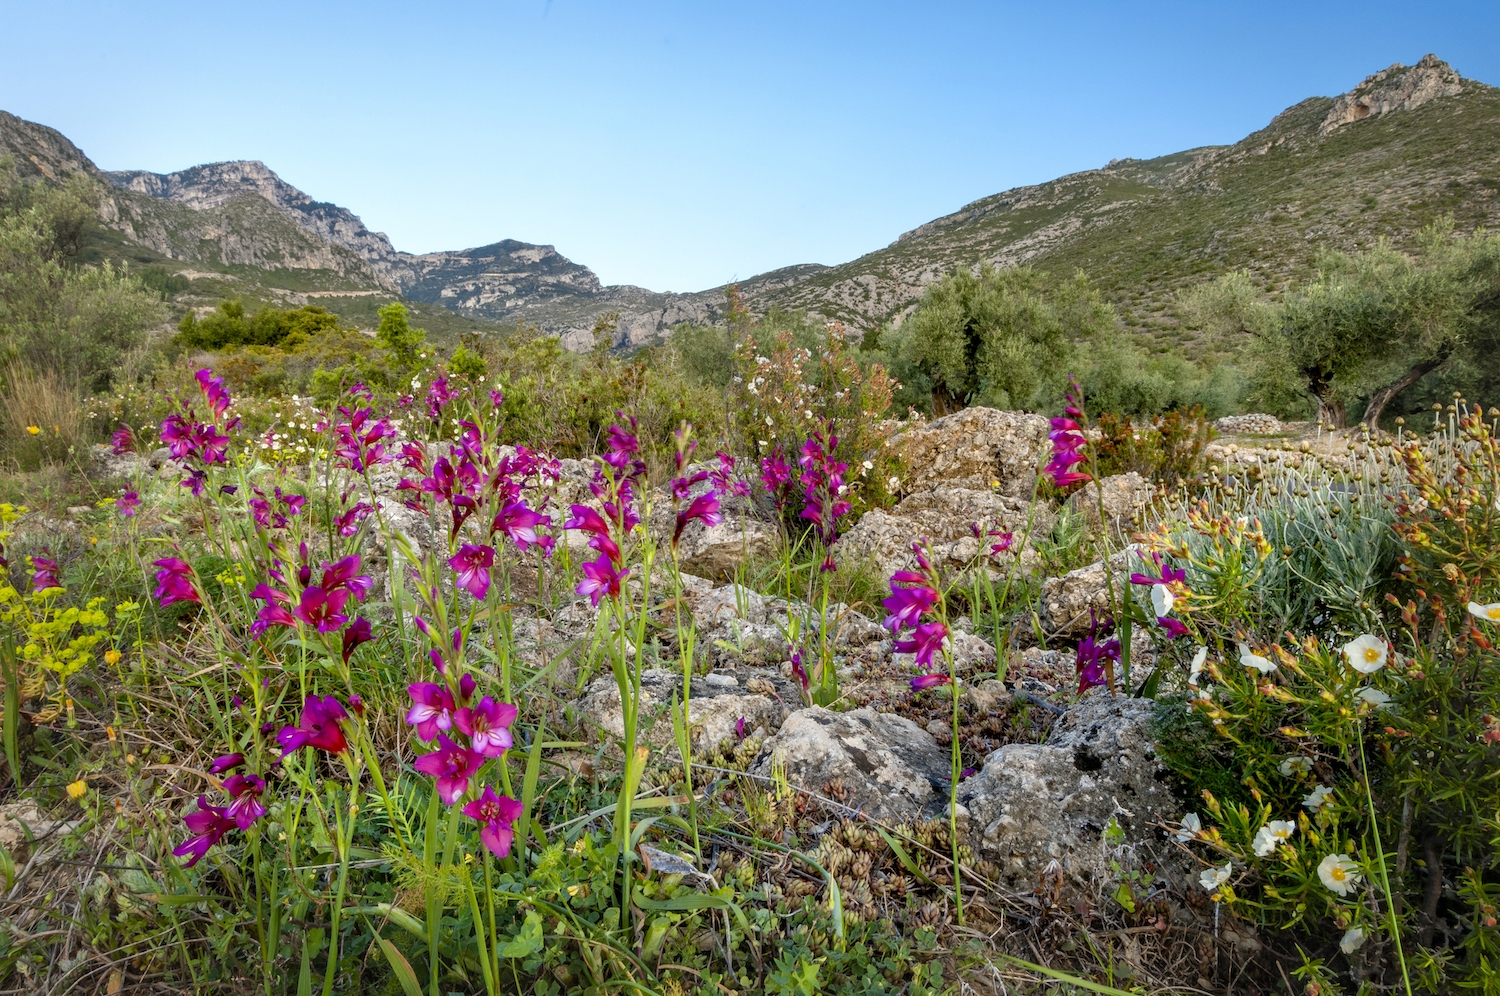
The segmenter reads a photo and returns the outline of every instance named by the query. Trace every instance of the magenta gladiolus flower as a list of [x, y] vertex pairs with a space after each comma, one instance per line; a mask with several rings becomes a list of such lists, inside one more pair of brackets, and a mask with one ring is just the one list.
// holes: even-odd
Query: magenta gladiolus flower
[[336, 631], [349, 620], [342, 612], [351, 592], [345, 589], [327, 590], [315, 585], [303, 589], [298, 604], [291, 609], [291, 613], [305, 624], [315, 627], [320, 634]]
[[365, 502], [361, 501], [336, 518], [334, 522], [340, 535], [347, 537], [354, 536], [358, 531], [359, 523], [374, 511], [374, 507]]
[[55, 560], [45, 557], [36, 556], [30, 558], [33, 569], [32, 583], [33, 591], [40, 591], [52, 588], [62, 587], [59, 577], [59, 568]]
[[490, 588], [491, 580], [490, 569], [494, 561], [495, 551], [491, 547], [465, 543], [449, 561], [449, 565], [456, 573], [457, 584], [467, 590], [474, 598], [483, 600]]
[[1186, 574], [1185, 569], [1177, 569], [1166, 566], [1160, 553], [1152, 552], [1151, 557], [1159, 573], [1152, 575], [1140, 573], [1132, 573], [1130, 580], [1132, 584], [1148, 586], [1160, 585], [1170, 585], [1175, 582], [1186, 584]]
[[1174, 639], [1187, 634], [1188, 629], [1181, 621], [1169, 616], [1157, 617], [1157, 624], [1165, 633], [1167, 639]]
[[210, 774], [217, 775], [231, 770], [244, 764], [245, 760], [243, 753], [235, 752], [215, 758], [211, 763], [208, 770]]
[[201, 602], [200, 596], [192, 584], [192, 567], [179, 558], [164, 558], [152, 562], [158, 569], [156, 574], [157, 586], [154, 594], [162, 607], [179, 602]]
[[[352, 652], [360, 645], [372, 639], [372, 629], [368, 620], [362, 617], [358, 617], [343, 631], [341, 651], [343, 662], [347, 665]], [[349, 700], [353, 706], [354, 697]]]
[[941, 649], [948, 635], [947, 626], [940, 622], [932, 622], [916, 626], [910, 639], [898, 641], [893, 645], [896, 653], [913, 653], [917, 664], [925, 668], [930, 667], [934, 657]]
[[1100, 620], [1096, 617], [1091, 617], [1090, 631], [1078, 645], [1076, 659], [1080, 694], [1089, 688], [1106, 684], [1105, 663], [1120, 660], [1121, 648], [1118, 638], [1100, 641], [1097, 636], [1112, 625], [1111, 620]]
[[582, 568], [585, 577], [576, 587], [577, 594], [589, 596], [594, 607], [598, 606], [601, 597], [607, 594], [610, 598], [617, 598], [620, 593], [622, 580], [630, 574], [629, 569], [617, 572], [607, 555], [601, 555], [596, 561], [583, 563]]
[[890, 613], [884, 621], [884, 626], [893, 633], [918, 626], [921, 616], [931, 610], [937, 603], [939, 597], [936, 590], [921, 583], [906, 587], [897, 582], [904, 577], [913, 579], [917, 582], [926, 582], [925, 576], [906, 572], [899, 572], [892, 579], [890, 587], [892, 594], [881, 603]]
[[442, 731], [449, 731], [453, 726], [455, 706], [451, 693], [446, 687], [431, 683], [412, 683], [408, 688], [413, 704], [406, 715], [406, 722], [416, 727], [417, 734], [422, 740], [431, 741]]
[[116, 455], [135, 451], [133, 433], [128, 424], [123, 423], [111, 434], [111, 450]]
[[183, 867], [192, 867], [220, 840], [225, 833], [236, 825], [235, 820], [229, 816], [226, 809], [209, 804], [203, 795], [197, 799], [198, 809], [184, 818], [184, 822], [191, 835], [171, 852], [176, 856], [188, 858]]
[[267, 811], [260, 798], [264, 791], [266, 782], [262, 778], [254, 774], [236, 774], [224, 780], [223, 787], [233, 800], [225, 811], [225, 815], [232, 820], [242, 830], [246, 830]]
[[434, 778], [439, 797], [445, 805], [453, 805], [467, 792], [470, 778], [477, 772], [484, 762], [484, 757], [475, 751], [457, 744], [443, 734], [438, 735], [438, 750], [418, 757], [413, 764], [417, 770]]
[[677, 513], [676, 524], [672, 539], [672, 547], [676, 547], [685, 528], [692, 521], [699, 520], [709, 529], [722, 523], [719, 497], [711, 490], [692, 500], [687, 508]]
[[483, 844], [495, 857], [504, 858], [509, 854], [513, 843], [512, 824], [522, 815], [523, 807], [520, 802], [507, 796], [499, 796], [488, 785], [481, 796], [467, 804], [463, 809], [463, 813], [481, 824], [480, 837]]
[[920, 690], [947, 684], [951, 680], [947, 674], [939, 673], [925, 673], [911, 679], [911, 686], [913, 690]]
[[504, 533], [523, 551], [540, 542], [537, 531], [537, 527], [547, 527], [551, 525], [551, 516], [539, 513], [531, 509], [523, 501], [513, 501], [506, 504], [494, 518], [491, 528], [491, 533]]
[[287, 607], [290, 603], [290, 596], [261, 582], [250, 592], [252, 599], [265, 602], [250, 629], [252, 639], [261, 636], [273, 626], [295, 627], [297, 621]]
[[277, 739], [283, 749], [282, 758], [305, 745], [334, 754], [341, 753], [348, 745], [340, 721], [348, 718], [348, 713], [334, 696], [307, 695], [298, 726], [285, 726], [277, 734]]
[[212, 369], [205, 368], [197, 371], [195, 377], [210, 406], [216, 418], [221, 417], [230, 405], [231, 401], [230, 396], [223, 386], [222, 378], [212, 376]]
[[798, 681], [803, 692], [807, 692], [810, 684], [808, 676], [803, 666], [800, 652], [794, 651], [791, 656], [790, 663], [793, 674]]
[[122, 493], [120, 497], [116, 499], [116, 507], [119, 514], [125, 518], [133, 517], [136, 513], [136, 509], [142, 504], [139, 493], [132, 489], [128, 489]]
[[331, 565], [324, 563], [321, 583], [321, 587], [330, 593], [340, 589], [346, 590], [358, 600], [363, 599], [373, 585], [372, 577], [358, 574], [362, 561], [359, 555], [353, 554], [343, 558]]
[[432, 381], [427, 395], [428, 415], [435, 421], [441, 418], [442, 410], [456, 395], [449, 387], [446, 376], [440, 375]]
[[741, 716], [737, 719], [735, 729], [737, 741], [742, 741], [747, 737], [747, 722], [746, 717]]
[[474, 706], [459, 709], [453, 716], [453, 725], [469, 737], [473, 749], [486, 757], [499, 757], [512, 746], [513, 740], [509, 728], [519, 713], [514, 704], [498, 702], [487, 696]]

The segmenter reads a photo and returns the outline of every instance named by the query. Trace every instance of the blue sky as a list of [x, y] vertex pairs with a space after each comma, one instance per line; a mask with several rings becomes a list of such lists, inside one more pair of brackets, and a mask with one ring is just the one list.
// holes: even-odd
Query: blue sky
[[229, 4], [0, 2], [7, 36], [0, 59], [0, 108], [61, 129], [103, 168], [169, 171], [220, 159], [259, 159], [310, 195], [348, 207], [407, 252], [465, 248], [508, 238], [551, 244], [611, 282], [682, 291], [700, 289], [792, 263], [846, 261], [981, 196], [1127, 157], [1147, 157], [1239, 139], [1303, 97], [1338, 94], [1380, 68], [1435, 52], [1468, 77], [1500, 85], [1500, 3], [1161, 3], [593, 3], [570, 0], [473, 3]]

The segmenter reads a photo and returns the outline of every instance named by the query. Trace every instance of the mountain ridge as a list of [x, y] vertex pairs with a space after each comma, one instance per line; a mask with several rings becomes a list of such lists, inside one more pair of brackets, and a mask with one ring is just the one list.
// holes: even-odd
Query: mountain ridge
[[[1084, 269], [1119, 307], [1127, 330], [1163, 339], [1178, 335], [1170, 298], [1183, 284], [1229, 268], [1248, 268], [1271, 287], [1285, 282], [1323, 246], [1351, 249], [1383, 235], [1401, 241], [1445, 209], [1466, 229], [1500, 222], [1500, 91], [1462, 76], [1433, 54], [1410, 66], [1394, 63], [1338, 97], [1310, 97], [1278, 113], [1265, 127], [1230, 145], [1199, 147], [1147, 160], [1129, 159], [988, 195], [901, 234], [888, 245], [840, 265], [795, 264], [739, 281], [741, 296], [757, 312], [779, 306], [868, 328], [903, 319], [928, 285], [959, 266], [1030, 264], [1059, 270]], [[101, 183], [100, 219], [127, 244], [152, 253], [166, 266], [192, 264], [282, 296], [397, 294], [480, 321], [533, 324], [580, 349], [592, 345], [591, 329], [601, 312], [619, 311], [618, 344], [635, 347], [657, 341], [681, 323], [710, 324], [722, 316], [725, 286], [684, 294], [602, 283], [593, 271], [549, 247], [507, 239], [467, 249], [420, 254], [402, 253], [349, 209], [314, 199], [256, 160], [204, 164], [164, 175], [140, 170], [102, 171], [62, 133], [0, 111], [0, 154], [14, 154], [20, 175], [58, 182], [80, 173]]]

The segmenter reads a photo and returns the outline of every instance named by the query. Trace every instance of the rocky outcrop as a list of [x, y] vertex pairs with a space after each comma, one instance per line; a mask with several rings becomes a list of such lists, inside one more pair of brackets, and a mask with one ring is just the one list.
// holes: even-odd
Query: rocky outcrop
[[[1080, 637], [1089, 629], [1091, 608], [1100, 616], [1110, 615], [1110, 583], [1102, 561], [1079, 568], [1060, 577], [1049, 577], [1043, 582], [1041, 619], [1051, 635], [1061, 637]], [[1113, 555], [1109, 560], [1116, 599], [1129, 583], [1129, 574], [1140, 565], [1131, 548]]]
[[[735, 739], [742, 718], [747, 735], [758, 730], [762, 737], [778, 728], [782, 715], [781, 703], [770, 695], [748, 692], [733, 676], [712, 673], [693, 680], [689, 705], [689, 720], [694, 751], [708, 750], [727, 740]], [[681, 675], [673, 671], [653, 668], [642, 672], [640, 718], [643, 741], [659, 747], [666, 746], [674, 742], [670, 708], [674, 695], [681, 695]], [[612, 675], [606, 673], [592, 683], [579, 703], [581, 711], [607, 739], [624, 737], [624, 727], [619, 690]]]
[[1069, 497], [1064, 507], [1081, 516], [1092, 534], [1098, 534], [1101, 518], [1100, 508], [1102, 491], [1103, 518], [1109, 535], [1115, 537], [1127, 537], [1144, 525], [1143, 516], [1155, 492], [1153, 486], [1139, 474], [1133, 472], [1107, 477], [1099, 484], [1090, 481]]
[[994, 490], [1008, 497], [1030, 500], [1038, 470], [1048, 455], [1048, 419], [1040, 415], [976, 407], [968, 408], [901, 433], [893, 440], [910, 467], [904, 488], [909, 494], [942, 486], [982, 491]]
[[1451, 66], [1433, 54], [1427, 54], [1412, 68], [1397, 63], [1366, 78], [1359, 86], [1338, 98], [1319, 127], [1319, 134], [1325, 135], [1347, 124], [1399, 110], [1410, 110], [1434, 100], [1463, 93], [1462, 78]]
[[[778, 534], [775, 524], [764, 519], [749, 498], [730, 496], [720, 498], [721, 523], [709, 528], [700, 519], [687, 523], [676, 546], [678, 561], [683, 570], [704, 578], [722, 582], [733, 580], [739, 565], [747, 559], [773, 557], [777, 548]], [[653, 535], [664, 547], [671, 542], [676, 523], [669, 493], [661, 490], [655, 500], [650, 525]], [[691, 497], [696, 498], [708, 492], [713, 484], [705, 479], [691, 489]], [[663, 549], [663, 557], [670, 555]]]
[[[870, 510], [839, 542], [834, 551], [841, 559], [867, 563], [887, 577], [894, 571], [913, 566], [911, 543], [920, 537], [927, 540], [934, 564], [947, 573], [964, 569], [983, 553], [983, 562], [996, 569], [1008, 569], [1018, 551], [1024, 565], [1034, 559], [1033, 546], [1053, 528], [1057, 515], [1046, 503], [1038, 503], [1034, 511], [1028, 501], [999, 494], [987, 488], [980, 490], [948, 486], [940, 486], [910, 494], [890, 510]], [[986, 535], [975, 538], [973, 527], [977, 522], [983, 534], [994, 528], [1013, 533], [1011, 551], [990, 557], [990, 548], [999, 541]], [[1022, 542], [1029, 516], [1032, 526], [1029, 543]]]
[[[970, 841], [976, 852], [999, 867], [1005, 884], [1024, 891], [1034, 888], [1049, 865], [1056, 861], [1068, 883], [1083, 890], [1110, 880], [1112, 851], [1119, 847], [1147, 850], [1160, 871], [1183, 863], [1159, 840], [1157, 824], [1178, 817], [1182, 808], [1165, 784], [1166, 770], [1158, 761], [1147, 727], [1153, 701], [1116, 695], [1096, 687], [1059, 718], [1044, 744], [1007, 744], [990, 755], [977, 775], [961, 783], [960, 800], [970, 815]], [[1105, 833], [1113, 821], [1123, 836], [1118, 844], [1106, 844]]]
[[1283, 423], [1275, 416], [1262, 413], [1251, 413], [1221, 417], [1214, 422], [1214, 429], [1222, 435], [1259, 434], [1276, 434], [1284, 431]]
[[863, 708], [839, 714], [816, 706], [791, 713], [776, 736], [766, 741], [752, 771], [766, 777], [780, 767], [790, 784], [824, 796], [837, 790], [847, 805], [877, 819], [896, 822], [937, 815], [946, 802], [951, 760], [948, 751], [940, 747], [932, 736], [908, 719]]

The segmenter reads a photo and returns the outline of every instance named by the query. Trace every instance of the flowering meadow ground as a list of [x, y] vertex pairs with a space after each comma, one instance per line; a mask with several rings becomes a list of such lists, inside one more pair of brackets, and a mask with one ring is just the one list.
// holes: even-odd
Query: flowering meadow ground
[[[840, 543], [861, 514], [900, 487], [894, 430], [809, 397], [796, 436], [709, 455], [683, 422], [658, 468], [629, 412], [609, 424], [573, 492], [560, 459], [505, 439], [505, 395], [479, 378], [431, 372], [405, 397], [355, 386], [253, 429], [219, 376], [206, 367], [165, 396], [160, 420], [116, 429], [110, 466], [125, 468], [73, 536], [13, 503], [0, 507], [10, 581], [0, 592], [9, 791], [0, 864], [6, 885], [0, 978], [14, 992], [734, 993], [1012, 991], [1499, 992], [1500, 674], [1491, 641], [1500, 622], [1500, 449], [1484, 413], [1459, 402], [1427, 432], [1361, 441], [1362, 458], [1333, 473], [1200, 466], [1159, 493], [1081, 636], [1048, 640], [1037, 611], [1041, 579], [1126, 549], [1129, 536], [1075, 543], [1062, 563], [1063, 525], [1038, 549], [1026, 531], [973, 521], [974, 557], [954, 571], [917, 535], [904, 568], [874, 580]], [[693, 614], [681, 549], [694, 533], [731, 524], [730, 508], [775, 526], [777, 553], [740, 562], [734, 580], [792, 604], [777, 644], [791, 711], [875, 707], [918, 718], [949, 754], [940, 818], [885, 822], [840, 802], [841, 785], [793, 785], [779, 757], [752, 772], [766, 736], [742, 716], [722, 743], [698, 744], [691, 703], [714, 667]], [[1153, 737], [1183, 809], [1156, 829], [1178, 867], [1137, 861], [1114, 820], [1097, 829], [1112, 872], [1083, 893], [1007, 887], [959, 796], [996, 745], [1044, 741], [1050, 721], [1085, 693], [1151, 700]], [[1076, 388], [1029, 483], [1033, 512], [1110, 473]], [[879, 682], [857, 682], [836, 627], [852, 604], [882, 624], [890, 649]], [[1010, 667], [1038, 641], [1064, 656], [1069, 680], [1049, 698], [1026, 692]], [[602, 734], [577, 703], [596, 678], [618, 692], [618, 733]], [[670, 670], [681, 682], [658, 711], [642, 691], [648, 669]], [[973, 633], [995, 633], [993, 663], [980, 666], [954, 652]]]

